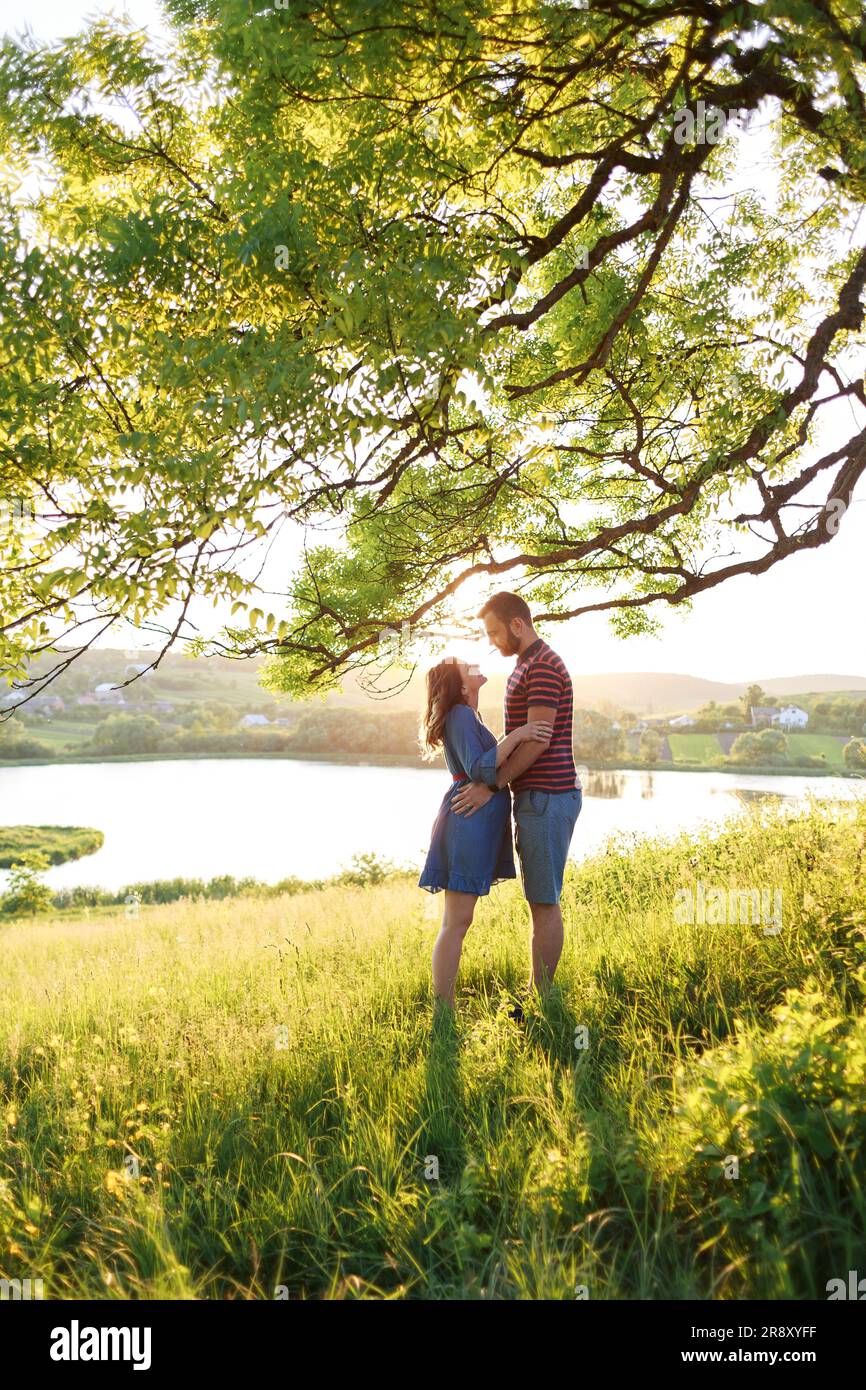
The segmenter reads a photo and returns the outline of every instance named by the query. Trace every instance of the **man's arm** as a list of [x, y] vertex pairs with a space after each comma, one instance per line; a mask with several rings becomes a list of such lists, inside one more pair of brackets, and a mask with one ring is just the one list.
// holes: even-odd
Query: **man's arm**
[[[519, 745], [497, 769], [497, 787], [501, 789], [526, 772], [550, 745], [534, 741], [525, 741]], [[527, 723], [544, 722], [553, 726], [557, 711], [556, 707], [541, 705], [531, 705], [528, 710]]]
[[[533, 741], [522, 742], [509, 757], [496, 770], [496, 789], [501, 789], [527, 771], [541, 755], [550, 744]], [[455, 813], [469, 816], [486, 803], [494, 793], [493, 787], [481, 782], [472, 782], [463, 787], [452, 799], [451, 806]], [[544, 722], [553, 725], [557, 711], [555, 706], [530, 705], [527, 716], [527, 723]]]

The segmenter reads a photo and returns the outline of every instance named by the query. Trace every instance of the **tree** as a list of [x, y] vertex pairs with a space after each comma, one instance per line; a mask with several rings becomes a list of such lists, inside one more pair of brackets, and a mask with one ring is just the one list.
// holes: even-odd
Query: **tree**
[[613, 760], [622, 756], [626, 750], [625, 734], [621, 728], [614, 727], [614, 721], [598, 711], [587, 709], [576, 709], [573, 730], [574, 750], [578, 757], [603, 760]]
[[360, 887], [372, 886], [381, 883], [400, 872], [396, 865], [392, 861], [382, 858], [374, 852], [354, 854], [348, 868], [342, 871], [338, 878], [340, 882]]
[[18, 861], [9, 869], [9, 887], [0, 904], [4, 913], [17, 916], [31, 916], [50, 911], [53, 904], [53, 892], [39, 877], [50, 867], [47, 855], [38, 849], [23, 853]]
[[856, 771], [866, 771], [866, 741], [853, 738], [843, 747], [843, 760], [846, 768]]
[[649, 763], [655, 763], [659, 759], [662, 749], [662, 738], [655, 729], [646, 729], [641, 734], [639, 747], [641, 759]]
[[97, 726], [90, 741], [90, 746], [96, 751], [109, 754], [128, 753], [152, 753], [158, 751], [163, 737], [163, 732], [157, 720], [150, 716], [135, 716], [119, 714], [110, 716]]
[[778, 729], [766, 728], [756, 732], [749, 732], [738, 735], [731, 748], [731, 758], [737, 762], [755, 765], [779, 765], [787, 762], [787, 737]]
[[5, 728], [0, 723], [0, 762], [5, 761], [51, 758], [51, 747], [36, 738], [28, 737], [28, 731], [23, 727], [18, 719], [12, 718], [7, 723]]
[[752, 707], [766, 705], [766, 695], [762, 688], [757, 684], [752, 684], [747, 687], [742, 699], [744, 714], [747, 721], [749, 721]]
[[[33, 656], [65, 643], [46, 680], [110, 628], [128, 621], [237, 655], [272, 654], [272, 685], [296, 692], [333, 685], [348, 668], [377, 666], [382, 628], [444, 634], [478, 605], [472, 582], [524, 589], [544, 622], [606, 610], [620, 633], [651, 630], [657, 605], [685, 605], [714, 586], [830, 542], [866, 468], [866, 432], [858, 426], [822, 445], [827, 412], [866, 403], [859, 365], [866, 258], [859, 221], [866, 200], [865, 31], [858, 8], [841, 0], [681, 0], [623, 7], [620, 0], [570, 4], [342, 0], [253, 7], [245, 0], [167, 0], [177, 35], [166, 52], [107, 20], [52, 48], [6, 40], [0, 50], [0, 153], [13, 176], [44, 165], [53, 177], [29, 206], [20, 189], [0, 198], [5, 303], [0, 326], [4, 431], [0, 483], [6, 518], [0, 590], [0, 663], [22, 680]], [[265, 551], [288, 523], [306, 528], [300, 561], [273, 613], [255, 581]], [[774, 125], [776, 170], [758, 189], [737, 176], [736, 150], [758, 111]], [[211, 644], [189, 615], [194, 595], [232, 605], [232, 625]]]

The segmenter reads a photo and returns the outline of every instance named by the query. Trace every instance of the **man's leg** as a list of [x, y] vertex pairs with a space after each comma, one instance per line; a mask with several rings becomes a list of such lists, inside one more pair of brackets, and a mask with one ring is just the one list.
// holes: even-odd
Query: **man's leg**
[[532, 924], [532, 974], [530, 982], [540, 993], [544, 993], [552, 981], [562, 953], [564, 936], [562, 914], [558, 903], [552, 904], [530, 902]]
[[582, 803], [582, 792], [577, 791], [560, 795], [526, 792], [516, 800], [515, 816], [524, 889], [532, 916], [532, 974], [530, 984], [543, 994], [552, 981], [563, 950], [563, 923], [559, 902], [565, 865], [572, 836]]

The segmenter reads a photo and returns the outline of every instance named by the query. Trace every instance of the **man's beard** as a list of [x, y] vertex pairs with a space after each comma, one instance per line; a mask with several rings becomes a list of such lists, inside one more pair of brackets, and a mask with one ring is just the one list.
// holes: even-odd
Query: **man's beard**
[[520, 649], [520, 640], [511, 633], [509, 632], [507, 636], [507, 655], [517, 655]]

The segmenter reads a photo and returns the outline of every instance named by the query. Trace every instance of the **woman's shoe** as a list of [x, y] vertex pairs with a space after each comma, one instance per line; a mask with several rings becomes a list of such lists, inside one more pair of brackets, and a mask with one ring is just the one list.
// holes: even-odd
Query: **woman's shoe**
[[521, 1025], [525, 1023], [525, 1016], [523, 1008], [519, 1001], [514, 1003], [512, 1007], [508, 1011], [508, 1017], [512, 1019], [516, 1022]]

